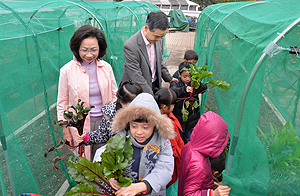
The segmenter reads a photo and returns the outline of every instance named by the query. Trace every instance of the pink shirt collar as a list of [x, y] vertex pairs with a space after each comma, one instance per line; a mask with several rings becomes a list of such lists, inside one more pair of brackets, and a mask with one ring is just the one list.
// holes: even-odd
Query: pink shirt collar
[[144, 35], [143, 30], [145, 27], [143, 27], [141, 31], [142, 36], [146, 46], [148, 46], [150, 43], [149, 42]]

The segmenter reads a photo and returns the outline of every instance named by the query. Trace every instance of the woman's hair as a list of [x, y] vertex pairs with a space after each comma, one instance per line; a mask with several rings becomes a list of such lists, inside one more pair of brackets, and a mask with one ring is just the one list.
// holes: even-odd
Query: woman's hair
[[70, 48], [77, 60], [81, 62], [83, 60], [82, 59], [79, 54], [79, 52], [80, 46], [83, 40], [87, 38], [97, 38], [99, 47], [99, 51], [97, 59], [102, 59], [102, 58], [106, 53], [107, 44], [106, 41], [104, 34], [97, 28], [90, 25], [83, 25], [77, 30], [75, 32], [71, 39], [69, 44]]
[[154, 97], [159, 107], [163, 104], [169, 107], [174, 104], [175, 104], [177, 100], [177, 96], [175, 92], [171, 89], [163, 87], [164, 88], [162, 88], [155, 93]]
[[130, 81], [124, 81], [126, 82], [121, 83], [117, 92], [116, 110], [122, 108], [121, 102], [124, 104], [130, 103], [137, 95], [143, 92], [143, 91], [140, 85], [136, 83], [134, 83]]

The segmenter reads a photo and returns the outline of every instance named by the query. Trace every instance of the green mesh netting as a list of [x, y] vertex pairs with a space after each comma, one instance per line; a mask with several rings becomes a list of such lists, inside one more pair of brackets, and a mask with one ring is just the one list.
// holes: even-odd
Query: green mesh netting
[[222, 90], [215, 88], [204, 96], [202, 100], [209, 105], [214, 104], [212, 100], [216, 97], [217, 109], [228, 125], [231, 140], [230, 153], [227, 157], [226, 168], [224, 172], [224, 183], [232, 187], [230, 195], [242, 196], [271, 195], [300, 195], [300, 160], [300, 143], [299, 139], [300, 115], [299, 109], [300, 83], [299, 79], [300, 61], [299, 55], [290, 53], [291, 46], [300, 46], [300, 5], [298, 0], [271, 0], [263, 1], [215, 4], [208, 7], [198, 16], [194, 48], [199, 55], [199, 65], [207, 64], [214, 73], [213, 78], [228, 81], [231, 85], [230, 90]]
[[[1, 195], [18, 195], [22, 193], [35, 193], [52, 196], [56, 194], [66, 179], [73, 186], [74, 182], [70, 179], [66, 170], [67, 165], [67, 158], [60, 162], [60, 170], [56, 172], [52, 169], [52, 159], [59, 154], [50, 153], [46, 159], [43, 155], [48, 148], [58, 143], [63, 137], [61, 129], [53, 125], [53, 121], [56, 120], [56, 108], [57, 86], [60, 67], [72, 59], [72, 54], [68, 45], [72, 34], [82, 25], [89, 24], [100, 28], [106, 36], [108, 47], [107, 53], [104, 57], [113, 67], [117, 83], [119, 83], [122, 75], [124, 62], [122, 49], [125, 41], [144, 25], [148, 13], [159, 10], [157, 6], [147, 2], [108, 2], [57, 0], [21, 0], [15, 1], [5, 0], [0, 2], [0, 39], [1, 47], [0, 64], [1, 68], [0, 81], [0, 137], [1, 141], [0, 160], [0, 173]], [[64, 150], [60, 154], [66, 154], [69, 150]]]

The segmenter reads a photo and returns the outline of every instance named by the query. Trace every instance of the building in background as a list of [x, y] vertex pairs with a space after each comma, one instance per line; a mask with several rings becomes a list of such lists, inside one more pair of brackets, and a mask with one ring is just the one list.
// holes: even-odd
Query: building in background
[[[143, 0], [141, 1], [146, 1], [156, 5], [166, 14], [168, 15], [171, 10], [179, 9], [183, 11], [184, 15], [192, 17], [198, 17], [201, 12], [200, 10], [200, 6], [198, 4], [188, 0]], [[111, 2], [114, 0], [88, 0], [91, 1], [96, 1]], [[130, 0], [122, 0], [125, 1], [132, 1]], [[136, 1], [140, 1], [142, 0], [138, 0]]]

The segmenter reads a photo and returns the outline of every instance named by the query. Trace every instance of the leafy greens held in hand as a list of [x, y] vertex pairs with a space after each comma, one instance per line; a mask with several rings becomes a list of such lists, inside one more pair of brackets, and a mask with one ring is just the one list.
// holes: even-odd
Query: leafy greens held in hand
[[[199, 107], [198, 100], [197, 96], [201, 93], [206, 92], [202, 88], [206, 85], [210, 84], [211, 86], [208, 90], [212, 88], [217, 87], [223, 89], [229, 89], [231, 85], [227, 82], [222, 80], [218, 80], [210, 79], [214, 72], [208, 71], [209, 66], [205, 65], [203, 67], [199, 67], [195, 68], [191, 63], [190, 65], [191, 69], [185, 68], [181, 70], [186, 71], [191, 74], [191, 86], [193, 90], [190, 94], [190, 97], [184, 98], [177, 98], [180, 100], [184, 100], [183, 106], [181, 111], [182, 113], [183, 120], [185, 123], [188, 119], [189, 112], [187, 108], [192, 107], [192, 110]], [[203, 86], [199, 89], [201, 85], [201, 81], [205, 79], [205, 78], [209, 78], [208, 82], [203, 82]]]
[[[95, 106], [91, 106], [84, 108], [84, 103], [86, 102], [81, 102], [81, 99], [78, 99], [78, 102], [76, 106], [68, 106], [68, 109], [72, 108], [75, 113], [74, 115], [73, 112], [69, 110], [67, 113], [65, 110], [63, 115], [65, 119], [65, 122], [64, 120], [60, 120], [56, 122], [54, 120], [54, 124], [56, 124], [62, 127], [69, 127], [71, 126], [77, 128], [79, 135], [83, 135], [83, 130], [86, 117], [90, 111]], [[82, 155], [84, 151], [84, 145], [85, 144], [81, 143], [77, 146], [70, 146], [69, 142], [64, 139], [59, 143], [59, 145], [58, 146], [49, 148], [45, 153], [44, 156], [46, 157], [48, 153], [55, 150], [60, 150], [65, 149], [67, 148], [60, 148], [63, 144], [67, 145], [73, 150], [64, 156], [60, 157], [55, 157], [53, 160], [53, 166], [54, 170], [58, 170], [58, 167], [55, 166], [55, 163], [68, 155], [72, 152], [78, 147], [79, 147], [78, 152], [79, 150], [79, 156], [83, 156]]]
[[[119, 186], [126, 187], [130, 185], [132, 181], [131, 178], [127, 178], [123, 177], [123, 173], [125, 172], [127, 167], [129, 166], [132, 159], [133, 150], [131, 146], [131, 140], [130, 136], [121, 137], [121, 136], [117, 134], [108, 141], [105, 151], [101, 154], [102, 162], [102, 166], [99, 162], [90, 163], [86, 158], [82, 157], [77, 157], [78, 162], [76, 163], [72, 162], [70, 157], [69, 160], [69, 165], [68, 169], [70, 176], [79, 184], [74, 187], [67, 193], [64, 195], [79, 195], [83, 194], [90, 195], [115, 195], [112, 190], [113, 190], [107, 179], [114, 178], [118, 181]], [[99, 193], [96, 189], [96, 186], [100, 187], [104, 191]], [[106, 185], [102, 184], [99, 180], [105, 183]]]
[[130, 178], [123, 177], [123, 172], [126, 171], [126, 167], [129, 166], [130, 162], [132, 159], [133, 152], [133, 148], [131, 146], [132, 142], [130, 136], [128, 136], [122, 137], [118, 134], [111, 139], [109, 141], [106, 147], [106, 150], [101, 154], [102, 164], [103, 168], [104, 166], [104, 173], [109, 179], [111, 178], [115, 178], [120, 186], [122, 187], [126, 187], [130, 185], [132, 183], [132, 179]]

